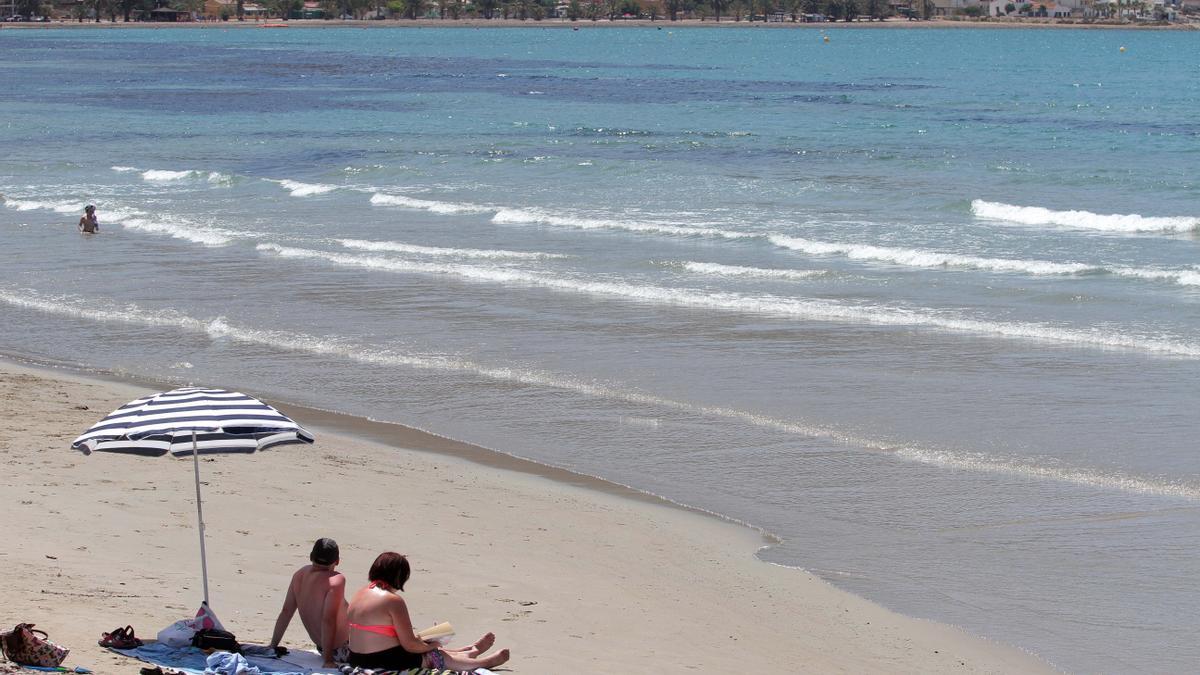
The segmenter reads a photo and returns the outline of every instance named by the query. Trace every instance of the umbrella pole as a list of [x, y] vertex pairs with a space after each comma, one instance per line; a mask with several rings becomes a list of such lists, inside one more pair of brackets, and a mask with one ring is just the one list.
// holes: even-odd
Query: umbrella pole
[[196, 500], [202, 571], [203, 583], [204, 603], [207, 607], [209, 603], [209, 594], [205, 542], [205, 528], [202, 513], [202, 502], [201, 498], [197, 440], [196, 431], [192, 430], [194, 472], [195, 478]]

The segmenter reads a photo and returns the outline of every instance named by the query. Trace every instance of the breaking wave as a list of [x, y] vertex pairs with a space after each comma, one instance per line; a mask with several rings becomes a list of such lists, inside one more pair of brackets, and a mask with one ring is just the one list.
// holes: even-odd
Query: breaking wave
[[[102, 230], [107, 225], [116, 224], [128, 229], [164, 235], [208, 246], [225, 246], [238, 236], [248, 236], [252, 233], [237, 233], [227, 230], [149, 214], [139, 210], [110, 205], [99, 202], [99, 218]], [[63, 214], [81, 215], [85, 204], [81, 202], [61, 202], [9, 199], [2, 202], [8, 207], [22, 211], [33, 210], [47, 210]]]
[[566, 255], [537, 252], [526, 252], [503, 250], [449, 248], [414, 245], [397, 242], [382, 242], [348, 239], [338, 239], [338, 243], [347, 248], [367, 251], [407, 253], [439, 257], [473, 258], [482, 259], [543, 259], [566, 258], [571, 257]]
[[399, 352], [386, 348], [357, 344], [337, 336], [319, 336], [239, 326], [223, 317], [200, 320], [173, 309], [146, 309], [132, 303], [118, 304], [101, 298], [65, 296], [45, 297], [33, 291], [0, 289], [0, 302], [49, 314], [103, 323], [119, 323], [174, 328], [205, 335], [214, 340], [227, 339], [283, 350], [344, 359], [376, 366], [399, 366], [466, 373], [502, 382], [564, 390], [587, 396], [681, 411], [702, 416], [716, 416], [792, 434], [828, 439], [869, 451], [888, 453], [905, 460], [960, 470], [1006, 474], [1127, 492], [1200, 500], [1200, 487], [1182, 482], [1080, 468], [1041, 465], [1037, 463], [974, 452], [900, 445], [846, 433], [836, 428], [770, 417], [748, 411], [674, 400], [615, 385], [580, 380], [551, 372], [492, 366], [457, 357]]
[[336, 190], [340, 186], [325, 184], [310, 184], [285, 179], [283, 180], [271, 181], [277, 183], [295, 197], [302, 197], [323, 194]]
[[452, 276], [478, 282], [527, 285], [556, 291], [612, 297], [625, 300], [689, 308], [701, 308], [740, 312], [811, 321], [845, 322], [889, 326], [914, 326], [947, 331], [1097, 348], [1114, 348], [1200, 359], [1200, 344], [1179, 340], [1123, 334], [1094, 329], [1065, 328], [1043, 323], [991, 321], [931, 309], [873, 305], [856, 305], [827, 300], [716, 292], [710, 293], [697, 290], [571, 278], [504, 268], [417, 262], [281, 246], [277, 244], [258, 244], [258, 250], [288, 258], [321, 260], [335, 264], [400, 273], [420, 273]]
[[1104, 274], [1155, 281], [1162, 281], [1191, 286], [1200, 284], [1200, 271], [1193, 269], [1180, 270], [1087, 264], [1083, 263], [993, 258], [921, 250], [857, 244], [830, 243], [780, 235], [768, 235], [768, 240], [778, 246], [814, 255], [842, 255], [853, 260], [874, 261], [919, 268], [953, 268], [972, 269], [991, 272], [1018, 273], [1036, 276], [1046, 275], [1061, 276], [1100, 275]]
[[979, 218], [1004, 221], [1028, 225], [1047, 225], [1090, 230], [1131, 233], [1152, 232], [1191, 232], [1200, 231], [1200, 217], [1157, 217], [1134, 214], [1123, 215], [1119, 214], [1106, 215], [1079, 210], [1057, 211], [1039, 207], [1019, 206], [976, 199], [971, 203], [972, 213]]
[[495, 211], [495, 208], [480, 205], [465, 203], [456, 203], [417, 199], [403, 196], [374, 193], [370, 199], [370, 204], [396, 206], [414, 209], [424, 210], [440, 214], [485, 213]]
[[1035, 275], [1070, 275], [1103, 272], [1104, 268], [1080, 263], [1062, 263], [1046, 261], [1020, 260], [981, 257], [939, 252], [858, 244], [845, 244], [824, 242], [780, 235], [769, 235], [768, 240], [777, 246], [813, 255], [842, 255], [851, 259], [883, 262], [905, 266], [926, 268], [957, 267], [1000, 272], [1016, 272]]
[[148, 170], [141, 173], [142, 178], [147, 181], [158, 182], [168, 182], [189, 179], [202, 178], [211, 183], [224, 183], [232, 180], [231, 176], [217, 172], [211, 172], [196, 170], [173, 171], [169, 170]]
[[800, 280], [827, 275], [826, 271], [816, 270], [771, 269], [686, 261], [677, 265], [693, 273], [718, 276], [794, 280]]
[[86, 202], [57, 202], [33, 200], [26, 200], [4, 197], [0, 197], [0, 201], [7, 207], [20, 211], [41, 210], [47, 210], [63, 214], [77, 214], [82, 215]]
[[224, 229], [179, 222], [173, 222], [145, 217], [132, 217], [116, 221], [125, 228], [140, 231], [170, 236], [179, 239], [208, 246], [215, 247], [228, 245], [237, 235], [230, 231]]
[[696, 237], [712, 237], [728, 239], [744, 239], [757, 237], [761, 235], [704, 227], [697, 227], [653, 220], [641, 221], [579, 217], [570, 215], [553, 213], [540, 209], [500, 208], [491, 220], [494, 224], [541, 224], [590, 230], [599, 229], [621, 230], [634, 232]]

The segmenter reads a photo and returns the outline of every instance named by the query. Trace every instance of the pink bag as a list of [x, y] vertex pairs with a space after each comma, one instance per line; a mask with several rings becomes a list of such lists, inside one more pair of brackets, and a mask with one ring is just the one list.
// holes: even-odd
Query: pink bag
[[57, 667], [65, 660], [70, 650], [49, 641], [46, 633], [33, 628], [34, 624], [21, 623], [17, 625], [13, 630], [0, 634], [0, 649], [6, 659], [18, 664], [43, 667]]

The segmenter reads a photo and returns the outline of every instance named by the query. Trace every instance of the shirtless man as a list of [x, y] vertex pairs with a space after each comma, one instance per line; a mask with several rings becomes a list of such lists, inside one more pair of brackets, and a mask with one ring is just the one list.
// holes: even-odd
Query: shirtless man
[[335, 541], [326, 537], [315, 541], [310, 557], [311, 564], [297, 570], [291, 579], [283, 606], [277, 620], [270, 646], [277, 648], [294, 614], [299, 610], [302, 622], [310, 637], [325, 660], [325, 667], [335, 667], [335, 656], [347, 653], [348, 635], [347, 603], [344, 596], [345, 577], [334, 569], [340, 562], [339, 550]]
[[85, 214], [80, 218], [79, 225], [79, 231], [82, 233], [94, 233], [99, 232], [99, 224], [95, 212], [95, 207], [89, 204], [85, 208]]

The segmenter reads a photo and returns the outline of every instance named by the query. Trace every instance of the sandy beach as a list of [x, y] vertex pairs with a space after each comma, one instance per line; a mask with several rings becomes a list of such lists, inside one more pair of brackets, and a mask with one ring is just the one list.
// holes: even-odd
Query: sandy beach
[[[362, 440], [336, 432], [354, 419], [283, 406], [318, 436], [316, 446], [293, 446], [248, 456], [220, 456], [202, 461], [213, 608], [243, 642], [267, 642], [288, 576], [304, 560], [314, 538], [330, 535], [339, 541], [349, 586], [357, 588], [376, 553], [393, 548], [409, 555], [415, 569], [406, 594], [418, 625], [450, 620], [467, 640], [490, 630], [514, 655], [506, 669], [519, 673], [747, 671], [762, 672], [1054, 672], [1043, 663], [1017, 650], [972, 637], [955, 628], [898, 615], [832, 587], [803, 571], [768, 565], [753, 556], [765, 540], [757, 531], [647, 498], [631, 499], [623, 488], [548, 470], [394, 425], [363, 426]], [[99, 673], [136, 672], [137, 664], [97, 647], [100, 632], [131, 623], [145, 637], [193, 611], [201, 598], [191, 467], [181, 460], [110, 455], [83, 456], [67, 446], [81, 430], [146, 389], [0, 361], [0, 447], [9, 469], [0, 479], [7, 538], [0, 588], [3, 623], [32, 622], [73, 651], [66, 665], [83, 665]], [[287, 645], [311, 648], [297, 619], [288, 631]], [[371, 441], [391, 429], [388, 444]]]

